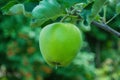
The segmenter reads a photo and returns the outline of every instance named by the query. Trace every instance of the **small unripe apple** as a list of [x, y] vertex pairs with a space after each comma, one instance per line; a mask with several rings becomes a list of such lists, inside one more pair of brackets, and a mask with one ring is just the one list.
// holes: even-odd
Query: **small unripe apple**
[[46, 26], [41, 30], [40, 34], [39, 45], [40, 43], [40, 48], [42, 55], [47, 63], [52, 66], [65, 66], [69, 64], [75, 57], [79, 51], [82, 44], [82, 36], [81, 32], [74, 24], [68, 23], [56, 22], [58, 23], [53, 23]]

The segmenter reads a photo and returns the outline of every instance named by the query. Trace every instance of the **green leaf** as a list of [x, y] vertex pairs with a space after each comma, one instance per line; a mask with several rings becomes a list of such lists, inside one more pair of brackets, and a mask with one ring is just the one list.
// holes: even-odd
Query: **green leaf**
[[1, 9], [3, 13], [4, 14], [9, 11], [10, 7], [11, 7], [17, 3], [18, 2], [11, 0], [13, 1], [9, 1], [6, 5], [1, 8]]
[[5, 12], [4, 11], [4, 15], [13, 15], [22, 14], [27, 17], [31, 17], [31, 13], [25, 11], [24, 5], [22, 4], [15, 4], [17, 5], [13, 5], [13, 6], [9, 8], [10, 9]]
[[61, 8], [60, 4], [55, 0], [42, 0], [44, 1], [40, 1], [39, 5], [38, 5], [33, 9], [32, 14], [34, 21], [31, 22], [31, 25], [34, 26], [38, 26], [42, 25], [42, 24], [50, 19], [54, 20], [54, 19], [58, 18], [58, 17], [63, 15], [63, 10]]
[[119, 14], [120, 14], [120, 4], [119, 2], [116, 6], [116, 13]]
[[98, 14], [104, 5], [107, 0], [95, 0], [94, 4], [93, 5], [91, 10], [91, 14], [88, 19], [88, 23], [91, 23], [95, 18]]
[[82, 31], [87, 32], [91, 30], [91, 29], [90, 25], [85, 25], [83, 20], [79, 22], [78, 26]]
[[24, 5], [22, 4], [17, 4], [13, 6], [12, 6], [6, 14], [10, 15], [21, 14], [22, 14], [22, 13], [24, 10]]

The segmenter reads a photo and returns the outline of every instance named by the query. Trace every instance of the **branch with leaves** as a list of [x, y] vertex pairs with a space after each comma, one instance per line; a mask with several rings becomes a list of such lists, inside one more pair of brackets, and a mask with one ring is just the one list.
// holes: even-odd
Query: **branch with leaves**
[[[116, 17], [118, 15], [116, 15], [107, 22], [106, 21], [106, 12], [107, 6], [105, 5], [107, 1], [108, 0], [98, 0], [94, 1], [94, 3], [92, 2], [84, 3], [84, 1], [82, 2], [75, 1], [71, 2], [72, 4], [69, 4], [69, 2], [68, 0], [68, 3], [65, 3], [64, 2], [64, 0], [62, 2], [62, 0], [58, 3], [56, 0], [50, 0], [52, 1], [46, 0], [40, 1], [40, 4], [35, 7], [32, 11], [33, 12], [27, 12], [25, 9], [23, 4], [14, 4], [16, 3], [12, 1], [8, 3], [8, 4], [3, 7], [2, 8], [2, 12], [3, 10], [4, 14], [11, 15], [22, 14], [26, 16], [27, 17], [33, 18], [33, 21], [31, 21], [31, 26], [40, 26], [47, 21], [51, 19], [52, 20], [54, 20], [61, 16], [65, 16], [60, 20], [62, 21], [64, 20], [71, 15], [74, 15], [75, 12], [75, 16], [79, 16], [80, 17], [85, 18], [86, 21], [88, 21], [89, 25], [91, 24], [96, 26], [97, 27], [101, 28], [119, 37], [120, 37], [120, 33], [117, 31], [113, 29], [109, 26], [106, 24], [108, 23]], [[105, 23], [103, 23], [95, 22], [100, 20], [94, 20], [96, 16], [97, 16], [103, 6], [104, 17], [103, 15], [103, 21], [101, 21]], [[120, 4], [117, 4], [116, 7], [116, 13], [119, 14], [120, 12]], [[67, 10], [65, 14], [64, 11], [65, 13], [64, 9], [71, 9], [72, 7], [72, 10], [68, 11]], [[63, 10], [62, 8], [61, 10], [61, 5], [60, 3], [64, 3]], [[81, 16], [81, 12], [83, 11], [83, 16]], [[84, 12], [84, 10], [87, 11], [89, 12]], [[70, 6], [66, 6], [66, 4], [67, 4]], [[76, 3], [78, 4], [74, 5], [75, 3]], [[51, 12], [51, 14], [48, 13]], [[13, 7], [8, 7], [11, 6]], [[73, 8], [73, 4], [74, 6]], [[91, 5], [91, 9], [90, 7]], [[44, 11], [44, 15], [43, 13]], [[88, 17], [89, 15], [89, 19]], [[77, 13], [79, 14], [76, 14]]]

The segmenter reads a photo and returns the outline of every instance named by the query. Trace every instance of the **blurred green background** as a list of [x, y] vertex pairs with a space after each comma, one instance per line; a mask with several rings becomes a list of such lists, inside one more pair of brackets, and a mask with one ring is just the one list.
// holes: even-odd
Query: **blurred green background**
[[[39, 40], [39, 34], [42, 28], [40, 27], [32, 27], [30, 26], [30, 22], [31, 20], [27, 18], [22, 15], [17, 15], [11, 16], [7, 15], [3, 15], [1, 11], [0, 12], [0, 80], [120, 80], [120, 38], [107, 32], [92, 25], [91, 26], [91, 31], [87, 32], [83, 32], [84, 40], [84, 42], [81, 51], [70, 65], [65, 67], [61, 67], [57, 69], [53, 68], [46, 64], [40, 52], [38, 40]], [[120, 32], [120, 15], [119, 15], [111, 21], [108, 25]], [[115, 6], [113, 6], [117, 4], [111, 4], [107, 9], [107, 18], [105, 19], [109, 20], [115, 13]], [[37, 5], [39, 0], [30, 0], [31, 2], [26, 8], [26, 10], [30, 10], [34, 8], [33, 7]], [[4, 6], [8, 1], [9, 0], [0, 0], [0, 7]], [[55, 21], [51, 21], [44, 24], [45, 25]], [[23, 2], [22, 0], [18, 0], [19, 2]], [[30, 6], [34, 3], [34, 5]]]

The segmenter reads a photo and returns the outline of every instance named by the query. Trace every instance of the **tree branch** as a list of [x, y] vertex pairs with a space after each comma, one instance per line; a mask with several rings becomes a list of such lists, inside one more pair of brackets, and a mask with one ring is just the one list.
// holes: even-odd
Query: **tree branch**
[[117, 31], [113, 29], [109, 26], [105, 24], [102, 23], [102, 24], [95, 21], [94, 20], [91, 24], [96, 26], [97, 27], [101, 28], [117, 36], [120, 38], [120, 32]]

